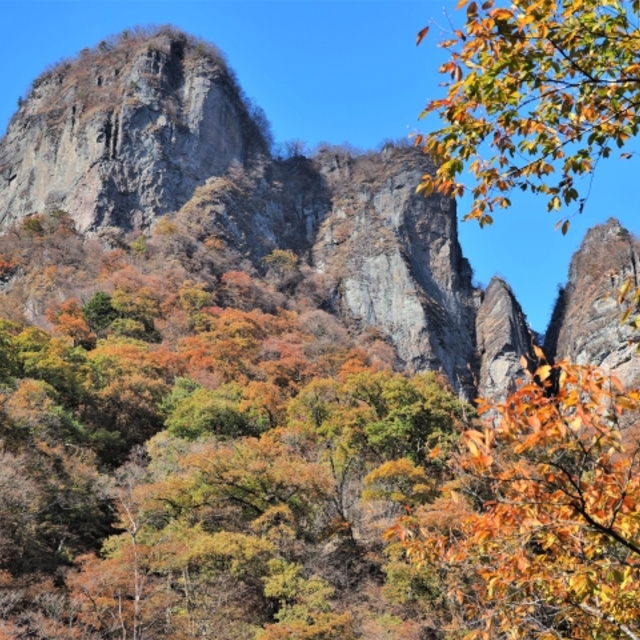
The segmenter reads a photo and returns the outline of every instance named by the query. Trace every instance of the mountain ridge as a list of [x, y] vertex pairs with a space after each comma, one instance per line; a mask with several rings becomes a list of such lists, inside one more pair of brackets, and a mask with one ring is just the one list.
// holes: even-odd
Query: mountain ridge
[[[522, 310], [507, 285], [494, 279], [484, 292], [472, 287], [472, 270], [458, 243], [456, 203], [433, 194], [426, 199], [414, 193], [423, 173], [435, 170], [427, 157], [417, 150], [387, 144], [380, 152], [354, 156], [342, 148], [324, 146], [311, 159], [294, 152], [290, 158], [272, 158], [269, 152], [270, 131], [263, 113], [247, 101], [218, 49], [165, 26], [154, 31], [128, 32], [53, 68], [36, 80], [0, 143], [0, 224], [6, 230], [35, 214], [68, 210], [79, 231], [116, 248], [128, 233], [149, 232], [167, 216], [191, 217], [197, 240], [224, 245], [229, 265], [242, 272], [250, 263], [254, 273], [265, 275], [265, 259], [274, 251], [293, 251], [299, 264], [287, 278], [285, 297], [307, 289], [318, 308], [332, 312], [357, 334], [378, 330], [395, 350], [398, 367], [407, 372], [441, 370], [464, 397], [471, 398], [478, 393], [497, 397], [522, 374], [521, 357], [531, 358], [533, 341]], [[552, 358], [570, 355], [557, 308], [544, 345]], [[610, 333], [600, 351], [615, 338]]]
[[[271, 155], [264, 135], [253, 148], [250, 138], [228, 151], [243, 118], [257, 117], [244, 131], [264, 131], [257, 111], [247, 108], [231, 73], [227, 85], [209, 69], [216, 52], [173, 30], [133, 33], [48, 74], [43, 88], [23, 104], [0, 148], [4, 227], [0, 235], [0, 637], [111, 640], [114, 638], [277, 640], [441, 640], [461, 630], [458, 586], [469, 587], [474, 603], [479, 586], [475, 564], [435, 568], [405, 554], [407, 542], [435, 534], [436, 552], [443, 539], [463, 535], [469, 520], [491, 513], [496, 474], [479, 476], [477, 462], [492, 468], [504, 457], [482, 453], [490, 435], [472, 403], [480, 395], [501, 403], [540, 356], [524, 313], [505, 279], [493, 278], [485, 289], [476, 286], [458, 239], [457, 202], [432, 193], [429, 197], [415, 194], [423, 174], [435, 171], [427, 155], [406, 144], [385, 144], [379, 152], [353, 153], [347, 148], [324, 145], [307, 158], [296, 144], [284, 158]], [[625, 383], [634, 383], [634, 330], [620, 325], [616, 301], [622, 283], [634, 282], [640, 243], [613, 220], [590, 231], [573, 260], [546, 339], [550, 358], [597, 362], [621, 369]], [[552, 390], [529, 386], [487, 418], [519, 416], [526, 446], [545, 430], [529, 430], [562, 407]], [[593, 424], [611, 423], [608, 399], [584, 407], [587, 444]], [[96, 83], [106, 55], [121, 61], [120, 78], [110, 88]], [[507, 449], [519, 498], [523, 463]], [[228, 113], [229, 135], [224, 126], [208, 139], [207, 124]], [[561, 431], [576, 417], [569, 385]], [[129, 88], [132, 69], [150, 69], [152, 78]], [[200, 83], [199, 108], [193, 111], [184, 88]], [[99, 94], [90, 110], [77, 93], [90, 86]], [[206, 65], [179, 63], [190, 56], [213, 56]], [[602, 378], [585, 376], [600, 399]], [[576, 448], [579, 473], [593, 475]], [[105, 176], [105, 183], [91, 183], [93, 173]], [[555, 500], [558, 484], [547, 478]], [[546, 603], [539, 619], [548, 624]]]

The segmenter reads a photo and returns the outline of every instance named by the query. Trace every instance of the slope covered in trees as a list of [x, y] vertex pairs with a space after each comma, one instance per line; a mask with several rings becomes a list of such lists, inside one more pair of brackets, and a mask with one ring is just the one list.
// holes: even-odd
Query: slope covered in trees
[[417, 605], [430, 591], [422, 576], [403, 561], [396, 544], [384, 545], [381, 533], [405, 510], [430, 500], [449, 475], [442, 463], [473, 413], [434, 372], [412, 377], [393, 372], [394, 350], [374, 335], [364, 335], [358, 344], [335, 318], [311, 305], [308, 299], [285, 296], [296, 261], [294, 254], [281, 251], [269, 255], [262, 272], [225, 270], [224, 247], [208, 238], [198, 239], [180, 217], [160, 220], [151, 237], [132, 235], [112, 249], [77, 233], [69, 216], [59, 211], [49, 215], [31, 216], [0, 239], [0, 251], [5, 262], [1, 336], [2, 493], [0, 616], [3, 637], [77, 638], [279, 638], [420, 637], [429, 623]]

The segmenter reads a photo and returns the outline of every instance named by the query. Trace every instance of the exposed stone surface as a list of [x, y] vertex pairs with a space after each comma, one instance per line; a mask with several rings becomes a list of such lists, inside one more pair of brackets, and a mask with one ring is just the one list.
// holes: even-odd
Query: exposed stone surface
[[212, 178], [196, 190], [192, 197], [181, 209], [180, 215], [202, 220], [201, 224], [207, 227], [207, 233], [221, 240], [241, 257], [249, 258], [258, 269], [262, 259], [274, 249], [289, 249], [300, 255], [308, 253], [315, 239], [319, 225], [331, 209], [332, 196], [313, 161], [303, 157], [297, 157], [284, 161], [269, 161], [257, 162], [248, 170], [234, 163], [223, 176]]
[[615, 371], [625, 385], [629, 385], [640, 382], [640, 360], [636, 350], [637, 332], [627, 325], [619, 324], [623, 310], [617, 302], [618, 292], [623, 283], [630, 277], [633, 288], [639, 285], [637, 268], [640, 263], [640, 242], [635, 238], [614, 219], [609, 219], [605, 224], [594, 227], [586, 235], [579, 250], [572, 258], [567, 286], [560, 293], [545, 340], [545, 354], [555, 360], [568, 359], [579, 364], [590, 363]]
[[383, 152], [353, 157], [342, 149], [326, 148], [311, 159], [298, 156], [285, 161], [273, 161], [247, 171], [233, 166], [224, 177], [212, 179], [198, 189], [179, 214], [194, 217], [205, 215], [208, 235], [214, 235], [260, 270], [262, 260], [272, 249], [289, 249], [302, 256], [308, 272], [315, 273], [321, 286], [321, 305], [337, 314], [356, 332], [376, 329], [395, 347], [403, 370], [415, 372], [429, 369], [442, 371], [457, 389], [470, 398], [474, 393], [474, 339], [475, 295], [471, 282], [471, 270], [458, 245], [455, 204], [446, 198], [416, 196], [415, 189], [423, 173], [432, 169], [423, 153], [414, 149], [388, 146]]
[[515, 386], [516, 380], [524, 377], [525, 373], [521, 363], [521, 357], [532, 358], [532, 339], [528, 330], [525, 317], [509, 286], [500, 278], [494, 277], [485, 291], [476, 319], [476, 338], [480, 361], [479, 392], [484, 397], [502, 401]]
[[12, 221], [30, 214], [60, 208], [71, 212], [80, 229], [92, 231], [105, 226], [117, 226], [125, 229], [146, 226], [157, 216], [176, 209], [190, 198], [195, 188], [211, 176], [223, 174], [232, 161], [243, 162], [262, 140], [221, 57], [179, 33], [164, 29], [151, 38], [122, 37], [116, 46], [104, 45], [94, 51], [85, 50], [75, 62], [59, 64], [35, 82], [30, 95], [12, 120], [0, 146], [0, 226], [6, 228]]
[[318, 159], [333, 196], [333, 208], [321, 226], [312, 254], [314, 266], [332, 281], [332, 306], [340, 314], [362, 325], [378, 327], [391, 339], [406, 370], [419, 371], [427, 369], [443, 371], [455, 387], [471, 395], [473, 388], [474, 321], [475, 313], [474, 292], [471, 283], [471, 268], [462, 254], [458, 241], [455, 202], [435, 195], [425, 198], [414, 193], [422, 174], [433, 169], [423, 154], [412, 149], [401, 149], [389, 146], [380, 153], [355, 159], [325, 156]]
[[506, 284], [491, 284], [476, 323], [480, 294], [471, 284], [471, 269], [458, 244], [455, 202], [435, 194], [425, 198], [414, 193], [423, 173], [435, 169], [419, 150], [388, 145], [380, 152], [353, 156], [343, 149], [325, 147], [311, 159], [299, 155], [286, 159], [270, 159], [264, 133], [218, 51], [175, 31], [165, 29], [145, 37], [133, 34], [81, 54], [75, 62], [64, 62], [42, 76], [14, 118], [0, 144], [0, 229], [33, 213], [59, 209], [68, 211], [81, 231], [108, 239], [131, 229], [150, 229], [165, 214], [174, 214], [189, 222], [192, 237], [225, 247], [222, 256], [226, 269], [267, 273], [264, 260], [274, 249], [292, 250], [300, 259], [299, 269], [282, 290], [340, 317], [352, 331], [380, 335], [395, 349], [400, 367], [407, 371], [441, 370], [464, 397], [475, 396], [479, 377], [484, 394], [498, 394], [515, 372], [526, 341], [523, 317]]

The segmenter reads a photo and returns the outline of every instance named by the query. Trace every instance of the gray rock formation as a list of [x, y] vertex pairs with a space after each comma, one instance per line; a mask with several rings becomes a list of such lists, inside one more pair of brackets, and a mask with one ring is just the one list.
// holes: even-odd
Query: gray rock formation
[[528, 360], [532, 358], [532, 339], [528, 331], [525, 317], [509, 286], [500, 278], [494, 277], [485, 291], [476, 319], [476, 338], [480, 361], [479, 383], [478, 387], [480, 395], [497, 400], [503, 400], [515, 386], [516, 380], [525, 376], [521, 361], [523, 356]]
[[383, 331], [391, 340], [406, 370], [414, 372], [428, 369], [443, 371], [455, 387], [470, 396], [474, 391], [473, 371], [475, 302], [471, 279], [471, 269], [458, 244], [455, 202], [437, 195], [425, 198], [414, 193], [423, 173], [434, 169], [423, 154], [413, 149], [402, 149], [389, 146], [382, 153], [358, 158], [342, 158], [335, 154], [321, 154], [317, 161], [333, 196], [332, 210], [322, 224], [312, 251], [314, 266], [332, 282], [332, 305], [339, 314], [364, 327], [373, 326]]
[[31, 93], [12, 120], [0, 146], [0, 227], [6, 228], [14, 219], [58, 208], [71, 212], [80, 230], [92, 231], [107, 225], [126, 229], [147, 226], [154, 217], [175, 210], [190, 198], [195, 188], [209, 177], [222, 174], [233, 161], [244, 162], [252, 150], [265, 146], [221, 57], [214, 49], [197, 43], [182, 34], [165, 29], [150, 38], [123, 34], [114, 45], [103, 44], [94, 51], [84, 50], [74, 63], [63, 63], [45, 73], [33, 85]]
[[393, 347], [405, 371], [441, 370], [461, 394], [471, 399], [477, 392], [478, 376], [483, 394], [499, 394], [515, 371], [526, 341], [523, 316], [505, 285], [491, 284], [476, 323], [479, 294], [472, 286], [470, 267], [458, 244], [455, 202], [435, 194], [425, 199], [414, 192], [424, 173], [435, 169], [419, 150], [388, 145], [382, 152], [353, 156], [343, 149], [325, 147], [312, 158], [270, 159], [264, 127], [248, 105], [218, 51], [181, 33], [164, 28], [153, 34], [126, 34], [92, 51], [84, 50], [76, 61], [61, 63], [38, 79], [0, 142], [0, 229], [31, 214], [60, 209], [68, 210], [80, 231], [109, 239], [131, 229], [149, 229], [163, 214], [175, 214], [188, 221], [191, 237], [225, 246], [224, 269], [266, 273], [264, 258], [275, 249], [289, 249], [301, 258], [301, 271], [287, 280], [283, 290], [337, 315], [356, 333], [371, 331], [384, 337]]
[[566, 359], [579, 364], [591, 363], [615, 371], [625, 385], [637, 384], [640, 380], [640, 358], [637, 354], [636, 345], [639, 334], [631, 326], [619, 323], [624, 309], [617, 302], [618, 293], [623, 283], [630, 278], [634, 288], [639, 287], [638, 266], [640, 262], [640, 241], [632, 236], [614, 219], [609, 219], [605, 224], [594, 227], [587, 233], [580, 248], [573, 257], [570, 265], [568, 283], [560, 292], [546, 337], [544, 349], [547, 356], [555, 361]]

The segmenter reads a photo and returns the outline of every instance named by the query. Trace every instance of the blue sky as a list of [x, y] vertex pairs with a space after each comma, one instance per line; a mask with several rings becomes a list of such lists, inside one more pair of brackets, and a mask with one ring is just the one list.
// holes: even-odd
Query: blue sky
[[[416, 119], [427, 100], [441, 94], [437, 69], [443, 58], [436, 46], [440, 25], [448, 25], [445, 12], [458, 21], [454, 8], [456, 1], [445, 0], [128, 0], [0, 0], [0, 57], [3, 61], [0, 100], [0, 129], [4, 131], [20, 96], [26, 93], [32, 80], [46, 67], [132, 25], [170, 24], [215, 43], [224, 51], [246, 93], [266, 111], [277, 141], [301, 139], [311, 147], [320, 142], [347, 143], [362, 149], [375, 148], [386, 139], [398, 139], [430, 125]], [[570, 231], [565, 237], [553, 229], [558, 215], [547, 213], [544, 201], [530, 197], [514, 197], [512, 208], [495, 216], [494, 226], [480, 230], [474, 222], [460, 223], [460, 237], [464, 252], [472, 264], [477, 282], [486, 284], [495, 273], [509, 281], [533, 328], [544, 332], [559, 285], [566, 280], [569, 261], [589, 227], [614, 215], [633, 233], [640, 233], [640, 207], [635, 185], [640, 160], [622, 161], [612, 160], [599, 166], [585, 213], [573, 219]], [[415, 34], [432, 20], [431, 33], [419, 47], [415, 46]], [[458, 204], [460, 218], [468, 205], [464, 200]]]

